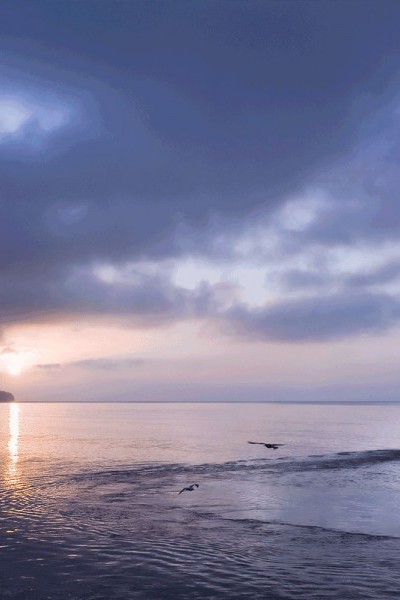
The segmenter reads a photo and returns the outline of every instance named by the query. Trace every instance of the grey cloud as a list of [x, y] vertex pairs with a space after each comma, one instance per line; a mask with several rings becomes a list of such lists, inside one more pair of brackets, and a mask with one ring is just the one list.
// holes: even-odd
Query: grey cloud
[[243, 305], [234, 307], [224, 315], [226, 319], [225, 324], [228, 330], [250, 339], [288, 341], [292, 342], [301, 341], [323, 341], [348, 337], [365, 333], [379, 333], [385, 331], [398, 322], [400, 318], [400, 303], [388, 295], [378, 294], [350, 294], [344, 293], [335, 295], [283, 302], [274, 306], [252, 309]]
[[[251, 9], [239, 3], [206, 2], [194, 8], [192, 4], [149, 2], [121, 3], [119, 16], [110, 23], [107, 2], [83, 3], [76, 12], [62, 0], [55, 5], [49, 1], [31, 5], [24, 19], [15, 18], [17, 9], [8, 4], [2, 17], [4, 59], [10, 64], [7, 79], [19, 92], [41, 86], [53, 98], [71, 93], [72, 103], [81, 105], [80, 126], [53, 135], [48, 155], [18, 156], [18, 148], [3, 148], [0, 158], [4, 209], [0, 245], [3, 268], [42, 269], [98, 258], [122, 260], [143, 255], [164, 255], [180, 251], [173, 238], [177, 218], [201, 229], [213, 213], [240, 219], [250, 207], [262, 204], [267, 211], [276, 206], [288, 192], [297, 189], [330, 158], [350, 147], [361, 120], [381, 102], [382, 92], [395, 76], [390, 59], [399, 52], [396, 26], [400, 10], [396, 3], [389, 3], [383, 16], [372, 3], [322, 3], [324, 8], [312, 3], [251, 3]], [[60, 203], [66, 207], [88, 204], [87, 218], [62, 223], [53, 217]], [[368, 95], [369, 101], [354, 114], [350, 111], [360, 94]], [[148, 43], [155, 28], [159, 46]], [[107, 48], [104, 44], [104, 28], [109, 32]], [[42, 22], [49, 23], [45, 30], [37, 24]], [[85, 22], [91, 33], [88, 40]]]
[[294, 290], [303, 290], [309, 288], [320, 288], [325, 286], [331, 282], [333, 278], [331, 273], [330, 273], [325, 270], [323, 272], [298, 269], [290, 269], [283, 273], [279, 279], [280, 284], [289, 289]]
[[74, 367], [91, 370], [114, 370], [134, 368], [144, 365], [147, 361], [142, 358], [99, 358], [97, 359], [87, 359], [68, 363], [67, 367]]
[[[249, 339], [287, 341], [322, 341], [367, 333], [383, 332], [396, 324], [400, 316], [400, 303], [391, 295], [367, 292], [360, 294], [361, 282], [355, 282], [343, 287], [341, 292], [282, 301], [259, 308], [238, 304], [235, 290], [231, 284], [201, 284], [191, 291], [174, 286], [166, 276], [146, 274], [133, 270], [134, 279], [129, 283], [106, 283], [96, 278], [90, 271], [81, 270], [50, 281], [41, 279], [26, 281], [17, 286], [15, 281], [2, 282], [2, 295], [0, 299], [1, 318], [3, 325], [26, 319], [39, 321], [43, 319], [93, 315], [119, 320], [130, 326], [152, 327], [187, 319], [210, 319], [234, 335], [244, 336]], [[89, 368], [116, 368], [120, 364], [103, 359], [107, 362], [83, 361], [74, 365]], [[393, 264], [391, 269], [370, 275], [368, 282], [381, 281], [396, 271]]]
[[62, 369], [76, 368], [86, 370], [105, 370], [109, 371], [120, 370], [139, 367], [147, 363], [147, 359], [135, 357], [124, 357], [122, 358], [103, 358], [85, 359], [62, 364], [60, 363], [55, 363], [39, 364], [35, 365], [35, 368], [45, 371], [56, 371]]
[[359, 292], [366, 288], [378, 288], [383, 285], [394, 282], [400, 278], [400, 261], [390, 261], [377, 268], [367, 270], [362, 268], [357, 272], [349, 274], [342, 270], [340, 272], [330, 269], [326, 266], [318, 270], [290, 269], [280, 274], [279, 283], [286, 289], [293, 292], [308, 290], [320, 291], [332, 287], [340, 288], [350, 294]]
[[146, 327], [157, 326], [193, 317], [204, 317], [215, 312], [225, 301], [227, 291], [226, 286], [201, 284], [192, 291], [173, 285], [167, 275], [161, 274], [162, 264], [158, 274], [149, 274], [141, 270], [130, 269], [127, 274], [128, 279], [123, 282], [105, 282], [94, 275], [92, 265], [87, 266], [53, 273], [31, 273], [29, 277], [21, 277], [19, 273], [0, 277], [0, 322], [3, 326], [22, 321], [40, 321], [73, 316], [99, 316], [122, 319], [133, 325]]
[[346, 284], [355, 287], [370, 286], [375, 286], [385, 284], [399, 279], [400, 275], [400, 261], [391, 261], [379, 268], [364, 272], [362, 272], [346, 277]]
[[[72, 11], [70, 2], [45, 0], [39, 3], [3, 3], [0, 9], [0, 28], [4, 67], [0, 79], [17, 98], [51, 98], [50, 104], [76, 107], [76, 118], [50, 133], [45, 145], [30, 143], [41, 134], [37, 119], [32, 131], [23, 130], [17, 141], [3, 140], [0, 149], [1, 207], [0, 246], [0, 324], [77, 315], [118, 316], [140, 325], [157, 325], [191, 317], [230, 319], [234, 328], [273, 339], [325, 339], [388, 327], [395, 319], [390, 298], [372, 295], [301, 300], [273, 308], [225, 310], [220, 291], [205, 284], [190, 292], [172, 285], [167, 276], [138, 274], [134, 284], [106, 283], [94, 278], [89, 265], [104, 262], [119, 264], [154, 256], [162, 264], [166, 257], [196, 253], [230, 260], [235, 234], [258, 213], [267, 220], [293, 194], [299, 194], [311, 181], [326, 188], [334, 200], [332, 209], [299, 232], [286, 232], [271, 260], [279, 262], [282, 254], [301, 252], [311, 246], [336, 245], [399, 236], [400, 220], [397, 204], [399, 145], [389, 123], [394, 106], [375, 116], [395, 90], [400, 49], [398, 39], [399, 3], [388, 1], [383, 12], [376, 2], [215, 3], [153, 2], [122, 3], [110, 21], [109, 2], [81, 3]], [[285, 277], [293, 289], [324, 285], [324, 274], [291, 273]], [[377, 148], [360, 158], [365, 138], [377, 140]], [[369, 274], [369, 281], [391, 277], [392, 272]], [[368, 284], [361, 277], [347, 281], [350, 288]], [[20, 19], [21, 6], [29, 8]], [[388, 148], [381, 146], [392, 135]]]
[[[397, 242], [400, 230], [400, 214], [398, 210], [398, 191], [400, 183], [400, 176], [396, 166], [400, 159], [400, 145], [398, 141], [400, 129], [400, 123], [393, 106], [389, 105], [386, 109], [390, 124], [386, 124], [380, 132], [370, 139], [361, 141], [351, 154], [345, 156], [322, 175], [318, 176], [313, 184], [316, 189], [322, 188], [331, 201], [329, 209], [321, 212], [304, 230], [291, 234], [292, 251], [296, 252], [300, 247], [311, 246], [330, 247], [381, 244], [385, 242]], [[379, 122], [379, 115], [375, 115], [371, 120]], [[397, 92], [396, 101], [399, 97]]]

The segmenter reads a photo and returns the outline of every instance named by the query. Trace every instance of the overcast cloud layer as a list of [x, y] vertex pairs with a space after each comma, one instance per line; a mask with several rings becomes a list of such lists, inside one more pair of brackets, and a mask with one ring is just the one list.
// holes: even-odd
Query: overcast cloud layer
[[[377, 1], [315, 2], [151, 2], [20, 2], [2, 2], [0, 9], [2, 64], [0, 71], [0, 212], [0, 323], [5, 331], [9, 325], [75, 316], [119, 318], [128, 326], [152, 327], [188, 319], [209, 319], [219, 332], [248, 339], [305, 342], [389, 331], [400, 319], [400, 213], [398, 205], [400, 147], [399, 2]], [[86, 362], [87, 369], [102, 364]]]

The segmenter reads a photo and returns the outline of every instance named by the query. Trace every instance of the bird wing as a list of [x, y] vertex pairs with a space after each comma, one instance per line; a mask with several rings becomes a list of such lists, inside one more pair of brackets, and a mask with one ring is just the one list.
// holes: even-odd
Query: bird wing
[[253, 444], [263, 445], [265, 443], [257, 442], [249, 441], [246, 443]]
[[179, 496], [182, 492], [187, 491], [187, 489], [186, 487], [182, 489], [178, 494]]

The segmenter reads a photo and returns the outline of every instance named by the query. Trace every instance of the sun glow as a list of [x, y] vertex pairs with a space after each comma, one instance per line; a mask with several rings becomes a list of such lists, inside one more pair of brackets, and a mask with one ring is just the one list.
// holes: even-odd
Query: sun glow
[[12, 361], [8, 366], [8, 371], [10, 375], [15, 376], [19, 376], [21, 373], [23, 369], [23, 367], [20, 361]]
[[19, 376], [23, 372], [24, 368], [24, 360], [22, 356], [17, 354], [13, 354], [9, 353], [11, 354], [6, 354], [2, 356], [2, 366], [4, 370], [14, 377]]
[[22, 374], [25, 370], [31, 366], [35, 357], [32, 351], [10, 348], [5, 348], [0, 354], [0, 371], [7, 373], [11, 376], [16, 377]]

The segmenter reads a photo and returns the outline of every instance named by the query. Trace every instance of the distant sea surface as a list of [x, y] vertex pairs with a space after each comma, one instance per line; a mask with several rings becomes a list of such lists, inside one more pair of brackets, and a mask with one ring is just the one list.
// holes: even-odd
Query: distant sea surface
[[[88, 404], [84, 403], [20, 404], [0, 404], [0, 599], [54, 600], [209, 599], [341, 599], [339, 600], [400, 598], [400, 405], [192, 404]], [[278, 451], [248, 444], [247, 440], [285, 443]], [[177, 494], [183, 487], [198, 482], [196, 491]]]

